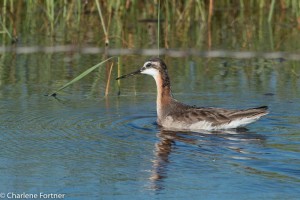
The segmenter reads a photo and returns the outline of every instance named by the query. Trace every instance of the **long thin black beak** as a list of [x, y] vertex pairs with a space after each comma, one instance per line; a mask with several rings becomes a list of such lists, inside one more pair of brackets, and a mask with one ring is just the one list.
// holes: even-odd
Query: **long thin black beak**
[[131, 76], [136, 75], [141, 73], [141, 69], [140, 69], [136, 71], [128, 74], [126, 75], [121, 76], [115, 79], [117, 80], [121, 79], [126, 78], [129, 76]]

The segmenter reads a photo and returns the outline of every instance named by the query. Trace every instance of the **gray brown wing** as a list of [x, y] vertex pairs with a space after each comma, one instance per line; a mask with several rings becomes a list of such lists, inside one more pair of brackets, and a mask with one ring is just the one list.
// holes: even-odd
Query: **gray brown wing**
[[232, 120], [224, 114], [226, 110], [225, 110], [214, 108], [192, 108], [190, 109], [178, 111], [172, 114], [173, 117], [177, 117], [175, 118], [180, 121], [185, 121], [185, 122], [190, 124], [195, 123], [201, 121], [207, 121], [212, 123], [215, 125], [219, 124], [228, 123]]
[[229, 123], [234, 120], [239, 119], [245, 118], [250, 117], [248, 118], [260, 117], [267, 114], [267, 108], [268, 107], [264, 106], [263, 107], [253, 108], [242, 110], [231, 110], [219, 108], [191, 108], [184, 110], [180, 110], [175, 113], [171, 114], [181, 121], [184, 121], [188, 123], [195, 123], [199, 121], [206, 121], [210, 122], [214, 125], [218, 125], [222, 124]]

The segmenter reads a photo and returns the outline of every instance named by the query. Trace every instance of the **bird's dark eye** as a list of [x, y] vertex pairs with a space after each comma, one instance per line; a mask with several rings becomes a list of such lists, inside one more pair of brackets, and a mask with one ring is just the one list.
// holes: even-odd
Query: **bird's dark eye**
[[149, 63], [145, 66], [147, 67], [151, 67], [151, 63]]

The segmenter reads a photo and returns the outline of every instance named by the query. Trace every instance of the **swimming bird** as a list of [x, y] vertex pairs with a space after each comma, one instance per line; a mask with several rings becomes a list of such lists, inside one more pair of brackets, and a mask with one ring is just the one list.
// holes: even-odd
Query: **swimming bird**
[[155, 80], [157, 88], [157, 98], [156, 102], [157, 112], [157, 124], [168, 130], [209, 130], [232, 129], [245, 126], [246, 125], [256, 121], [260, 118], [268, 113], [267, 108], [269, 107], [265, 106], [239, 110], [235, 110], [211, 107], [199, 107], [187, 105], [174, 99], [171, 90], [170, 78], [169, 77], [167, 67], [164, 61], [159, 58], [152, 58], [147, 60], [141, 68], [134, 72], [118, 77], [116, 80], [139, 74], [144, 74], [151, 75]]

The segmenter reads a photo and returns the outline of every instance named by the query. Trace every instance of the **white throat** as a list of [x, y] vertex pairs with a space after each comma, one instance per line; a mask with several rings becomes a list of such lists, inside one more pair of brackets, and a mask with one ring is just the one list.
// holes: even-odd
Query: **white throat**
[[147, 74], [152, 76], [155, 77], [159, 74], [159, 71], [157, 69], [151, 68], [149, 68], [144, 70], [140, 73], [145, 74]]

